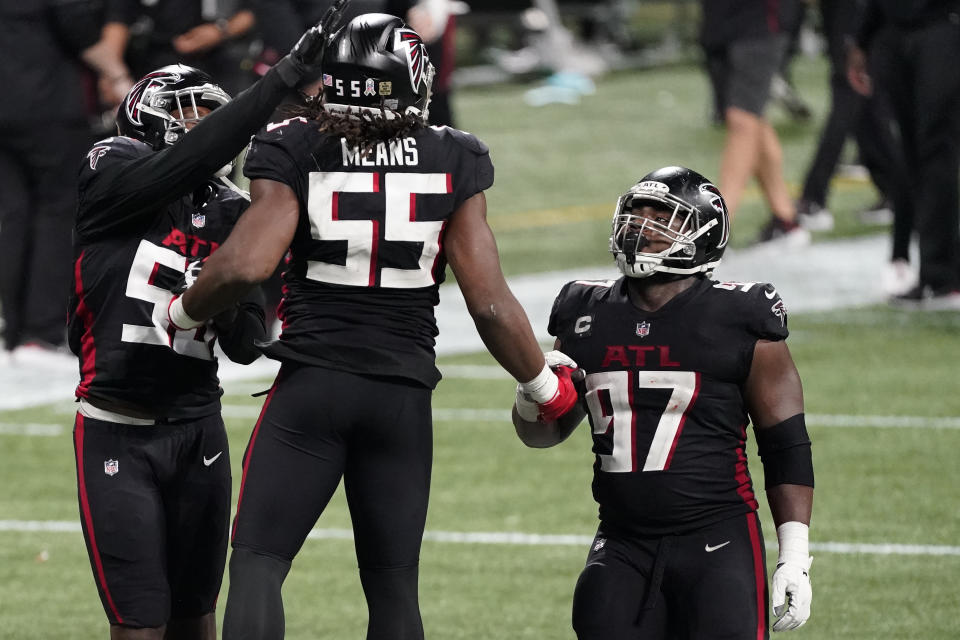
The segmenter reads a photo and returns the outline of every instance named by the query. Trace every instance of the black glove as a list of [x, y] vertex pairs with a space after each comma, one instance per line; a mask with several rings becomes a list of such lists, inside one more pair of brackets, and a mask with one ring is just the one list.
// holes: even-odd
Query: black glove
[[181, 295], [189, 288], [193, 285], [198, 277], [207, 257], [205, 257], [189, 264], [185, 271], [171, 291], [175, 295]]
[[351, 0], [336, 0], [327, 10], [316, 25], [307, 30], [300, 38], [288, 55], [279, 61], [276, 66], [281, 77], [287, 85], [293, 87], [319, 77], [321, 61], [327, 44], [339, 25], [344, 10]]

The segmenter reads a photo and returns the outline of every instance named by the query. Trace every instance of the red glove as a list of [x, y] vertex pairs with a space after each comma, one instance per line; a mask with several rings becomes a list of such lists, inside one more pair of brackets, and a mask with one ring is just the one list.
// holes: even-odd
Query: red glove
[[548, 422], [555, 421], [568, 412], [574, 407], [578, 399], [578, 395], [570, 375], [577, 370], [567, 366], [558, 366], [552, 369], [558, 378], [558, 389], [551, 399], [543, 403], [537, 403], [540, 410], [539, 418], [540, 422]]

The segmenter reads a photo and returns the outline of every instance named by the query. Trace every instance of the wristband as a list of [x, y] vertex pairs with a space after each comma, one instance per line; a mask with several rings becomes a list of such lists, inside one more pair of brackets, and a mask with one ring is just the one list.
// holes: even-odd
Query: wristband
[[556, 374], [552, 371], [548, 365], [544, 364], [542, 371], [534, 378], [527, 382], [523, 382], [519, 384], [519, 389], [533, 401], [539, 404], [547, 403], [555, 397], [559, 389], [559, 381]]
[[519, 417], [528, 422], [537, 422], [539, 415], [539, 407], [536, 403], [529, 399], [523, 391], [520, 384], [518, 384], [516, 392], [515, 406]]
[[187, 314], [183, 307], [182, 296], [174, 296], [168, 307], [168, 320], [173, 327], [178, 330], [189, 330], [198, 327], [204, 322], [195, 320]]
[[777, 527], [777, 534], [779, 545], [778, 565], [785, 564], [794, 564], [802, 567], [805, 571], [809, 569], [810, 562], [808, 536], [809, 526], [795, 520], [783, 523]]

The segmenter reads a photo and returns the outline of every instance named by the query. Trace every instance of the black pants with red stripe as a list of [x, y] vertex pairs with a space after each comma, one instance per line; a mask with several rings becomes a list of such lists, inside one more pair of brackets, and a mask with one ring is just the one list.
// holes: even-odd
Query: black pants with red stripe
[[136, 628], [158, 628], [172, 619], [193, 619], [214, 611], [223, 576], [228, 539], [231, 492], [230, 460], [225, 427], [219, 414], [180, 423], [148, 426], [118, 424], [77, 415], [74, 429], [78, 490], [82, 528], [94, 576], [109, 623]]
[[579, 640], [661, 640], [710, 639], [766, 640], [768, 599], [763, 539], [757, 514], [751, 513], [726, 520], [688, 534], [649, 538], [630, 535], [601, 523], [576, 587], [573, 606], [573, 625]]
[[[353, 525], [357, 561], [369, 611], [368, 638], [423, 638], [417, 594], [417, 576], [420, 546], [426, 519], [432, 459], [431, 389], [396, 378], [381, 378], [286, 362], [282, 366], [247, 447], [232, 541], [235, 553], [230, 566], [231, 584], [224, 621], [224, 637], [280, 638], [284, 622], [279, 590], [289, 562], [295, 557], [342, 479]], [[269, 567], [260, 572], [257, 563]]]

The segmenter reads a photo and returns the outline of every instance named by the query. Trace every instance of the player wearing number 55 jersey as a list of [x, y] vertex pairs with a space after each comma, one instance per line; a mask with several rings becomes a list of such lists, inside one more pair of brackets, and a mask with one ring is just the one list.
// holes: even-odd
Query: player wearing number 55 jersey
[[227, 438], [220, 412], [220, 390], [213, 348], [216, 339], [232, 359], [248, 363], [259, 355], [252, 342], [263, 333], [263, 310], [254, 303], [234, 304], [207, 324], [180, 332], [167, 321], [167, 307], [189, 264], [214, 255], [248, 202], [232, 184], [215, 179], [304, 74], [315, 70], [316, 45], [324, 36], [314, 27], [298, 44], [295, 50], [252, 87], [232, 101], [204, 72], [180, 64], [155, 70], [136, 83], [118, 109], [119, 136], [102, 140], [91, 149], [81, 169], [79, 203], [75, 227], [74, 287], [69, 318], [70, 347], [80, 359], [79, 407], [74, 430], [81, 521], [94, 576], [111, 627], [110, 638], [214, 640], [216, 635], [214, 610], [225, 566], [231, 493], [231, 474]]
[[810, 596], [807, 533], [811, 512], [813, 477], [809, 440], [804, 427], [801, 382], [784, 341], [788, 335], [786, 309], [772, 284], [716, 282], [710, 278], [728, 242], [730, 220], [718, 189], [694, 171], [670, 166], [647, 175], [618, 200], [609, 245], [624, 276], [614, 281], [573, 281], [562, 287], [548, 323], [558, 349], [547, 360], [577, 364], [583, 373], [579, 407], [557, 422], [541, 421], [520, 392], [514, 418], [519, 436], [530, 446], [551, 446], [565, 439], [585, 414], [590, 417], [595, 457], [593, 489], [601, 523], [576, 589], [572, 622], [580, 639], [735, 638], [756, 640], [767, 637], [764, 548], [746, 453], [747, 425], [752, 420], [766, 475], [766, 491], [780, 542], [780, 558], [772, 586], [777, 631], [801, 626], [809, 616]]
[[431, 392], [441, 376], [434, 365], [435, 307], [447, 263], [451, 266], [482, 339], [495, 357], [523, 386], [546, 416], [558, 417], [577, 400], [568, 371], [557, 375], [547, 366], [524, 312], [505, 283], [486, 215], [484, 192], [494, 181], [488, 149], [469, 133], [425, 124], [432, 72], [421, 38], [392, 15], [369, 14], [356, 17], [334, 36], [323, 62], [322, 97], [289, 119], [267, 125], [254, 139], [245, 164], [253, 201], [222, 248], [205, 264], [196, 283], [170, 305], [170, 320], [178, 327], [191, 327], [270, 275], [288, 249], [280, 339], [263, 350], [283, 363], [248, 445], [232, 543], [229, 591], [224, 622], [224, 638], [282, 638], [284, 625], [281, 585], [294, 558], [342, 478], [353, 524], [360, 576], [369, 611], [367, 639], [423, 638], [417, 591], [419, 550], [426, 516], [432, 456]]

